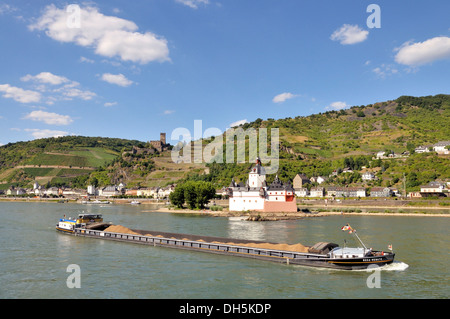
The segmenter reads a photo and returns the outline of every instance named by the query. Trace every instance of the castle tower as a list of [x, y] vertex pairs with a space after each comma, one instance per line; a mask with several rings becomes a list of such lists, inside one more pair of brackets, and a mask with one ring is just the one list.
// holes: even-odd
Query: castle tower
[[249, 178], [248, 181], [249, 187], [255, 187], [259, 188], [264, 186], [264, 183], [266, 179], [266, 175], [264, 167], [262, 167], [261, 162], [259, 158], [257, 158], [256, 163], [256, 165], [254, 166], [249, 174]]
[[166, 133], [160, 133], [160, 140], [163, 145], [167, 144], [166, 143]]

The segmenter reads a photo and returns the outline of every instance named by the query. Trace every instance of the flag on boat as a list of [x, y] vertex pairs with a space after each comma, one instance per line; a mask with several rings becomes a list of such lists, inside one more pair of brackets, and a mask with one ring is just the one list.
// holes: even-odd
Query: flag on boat
[[392, 250], [392, 245], [390, 245], [392, 244], [388, 245], [388, 249], [392, 251], [393, 249]]
[[349, 230], [350, 228], [349, 224], [346, 225], [341, 228], [342, 232], [343, 231]]
[[350, 235], [352, 233], [355, 231], [349, 224], [346, 225], [341, 228], [342, 231], [346, 231], [348, 230]]

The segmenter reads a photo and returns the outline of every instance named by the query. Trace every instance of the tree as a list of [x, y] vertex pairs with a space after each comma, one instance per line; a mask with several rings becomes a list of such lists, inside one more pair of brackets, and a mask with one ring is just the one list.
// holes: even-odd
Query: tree
[[185, 183], [183, 187], [184, 191], [184, 197], [187, 204], [190, 209], [194, 209], [196, 207], [196, 203], [197, 197], [195, 186], [197, 182], [193, 181], [189, 181]]
[[214, 198], [215, 194], [215, 189], [211, 183], [209, 182], [200, 181], [196, 183], [195, 188], [197, 197], [196, 198], [196, 207], [200, 209], [203, 209], [210, 199]]
[[203, 209], [208, 202], [215, 196], [215, 189], [212, 183], [204, 181], [191, 181], [193, 180], [177, 185], [174, 191], [170, 194], [169, 198], [172, 204], [178, 207], [182, 208], [185, 202], [190, 209], [198, 208], [199, 209]]
[[184, 188], [183, 185], [178, 185], [175, 189], [169, 196], [169, 198], [172, 204], [182, 209], [185, 202], [184, 192]]
[[415, 151], [415, 145], [413, 143], [409, 142], [407, 142], [406, 146], [407, 150], [411, 153], [409, 154], [413, 154]]

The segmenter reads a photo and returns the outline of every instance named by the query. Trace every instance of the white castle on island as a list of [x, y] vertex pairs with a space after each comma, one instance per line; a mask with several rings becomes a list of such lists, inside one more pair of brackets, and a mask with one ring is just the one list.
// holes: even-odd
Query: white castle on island
[[255, 167], [254, 165], [249, 173], [249, 177], [245, 185], [242, 183], [237, 184], [233, 179], [230, 185], [227, 189], [227, 194], [229, 197], [229, 211], [250, 211], [273, 212], [297, 212], [297, 208], [294, 189], [290, 183], [284, 183], [279, 180], [277, 175], [273, 182], [268, 186], [266, 182], [266, 173], [259, 158], [257, 158]]

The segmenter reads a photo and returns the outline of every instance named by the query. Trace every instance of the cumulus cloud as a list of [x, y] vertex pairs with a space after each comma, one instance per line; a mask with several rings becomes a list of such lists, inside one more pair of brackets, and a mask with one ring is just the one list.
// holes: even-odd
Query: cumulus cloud
[[337, 101], [332, 103], [324, 109], [328, 110], [339, 110], [347, 108], [349, 105], [345, 102], [339, 101]]
[[280, 94], [274, 97], [272, 101], [275, 103], [280, 103], [284, 102], [289, 99], [291, 99], [299, 95], [297, 95], [290, 93], [287, 92]]
[[79, 26], [67, 24], [74, 13], [58, 8], [53, 4], [46, 7], [44, 13], [39, 17], [35, 23], [28, 26], [30, 30], [45, 31], [46, 35], [55, 40], [61, 42], [74, 43], [80, 46], [93, 48], [96, 54], [108, 57], [118, 57], [122, 60], [146, 64], [152, 61], [160, 61], [158, 62], [170, 61], [169, 56], [169, 51], [166, 40], [150, 32], [142, 33], [138, 32], [138, 27], [134, 22], [114, 16], [107, 16], [99, 12], [97, 8], [89, 6], [79, 9]]
[[53, 137], [60, 137], [69, 135], [69, 133], [64, 131], [53, 130], [45, 129], [24, 129], [24, 131], [29, 132], [30, 132], [32, 136], [36, 139], [46, 138]]
[[6, 98], [11, 98], [18, 102], [23, 103], [35, 103], [40, 101], [41, 99], [41, 94], [38, 92], [29, 90], [25, 90], [21, 88], [15, 87], [8, 84], [1, 84], [0, 87], [0, 92], [4, 92], [3, 97]]
[[334, 41], [339, 41], [341, 44], [346, 45], [354, 44], [362, 42], [366, 40], [368, 36], [369, 32], [360, 28], [358, 25], [354, 25], [344, 24], [341, 28], [337, 30], [331, 35], [330, 39]]
[[21, 78], [22, 81], [27, 82], [32, 82], [36, 84], [36, 89], [42, 92], [46, 92], [48, 94], [46, 97], [46, 103], [51, 105], [52, 104], [59, 100], [71, 100], [74, 98], [79, 98], [83, 100], [90, 100], [97, 95], [93, 92], [79, 89], [80, 83], [70, 80], [66, 77], [53, 74], [49, 72], [42, 72], [34, 76], [29, 74]]
[[103, 74], [101, 79], [106, 82], [124, 87], [130, 86], [130, 85], [134, 83], [134, 82], [128, 79], [122, 74], [116, 74], [107, 73]]
[[209, 0], [176, 0], [176, 2], [183, 4], [190, 7], [194, 9], [197, 9], [200, 4], [204, 4], [205, 5], [209, 4]]
[[411, 66], [416, 66], [434, 62], [438, 60], [449, 59], [450, 57], [450, 38], [442, 36], [443, 37], [435, 37], [422, 42], [413, 43], [409, 42], [404, 43], [400, 48], [396, 49], [398, 51], [395, 57], [395, 61], [400, 64]]
[[26, 82], [29, 81], [37, 81], [37, 82], [49, 84], [54, 85], [60, 85], [60, 84], [69, 82], [69, 81], [66, 77], [55, 75], [49, 72], [42, 72], [38, 74], [34, 76], [33, 76], [29, 74], [21, 78], [21, 80]]
[[28, 114], [23, 118], [26, 119], [30, 119], [30, 120], [43, 122], [49, 125], [68, 125], [72, 123], [73, 121], [71, 117], [66, 115], [61, 115], [56, 113], [52, 113], [39, 110], [40, 111], [34, 111]]

